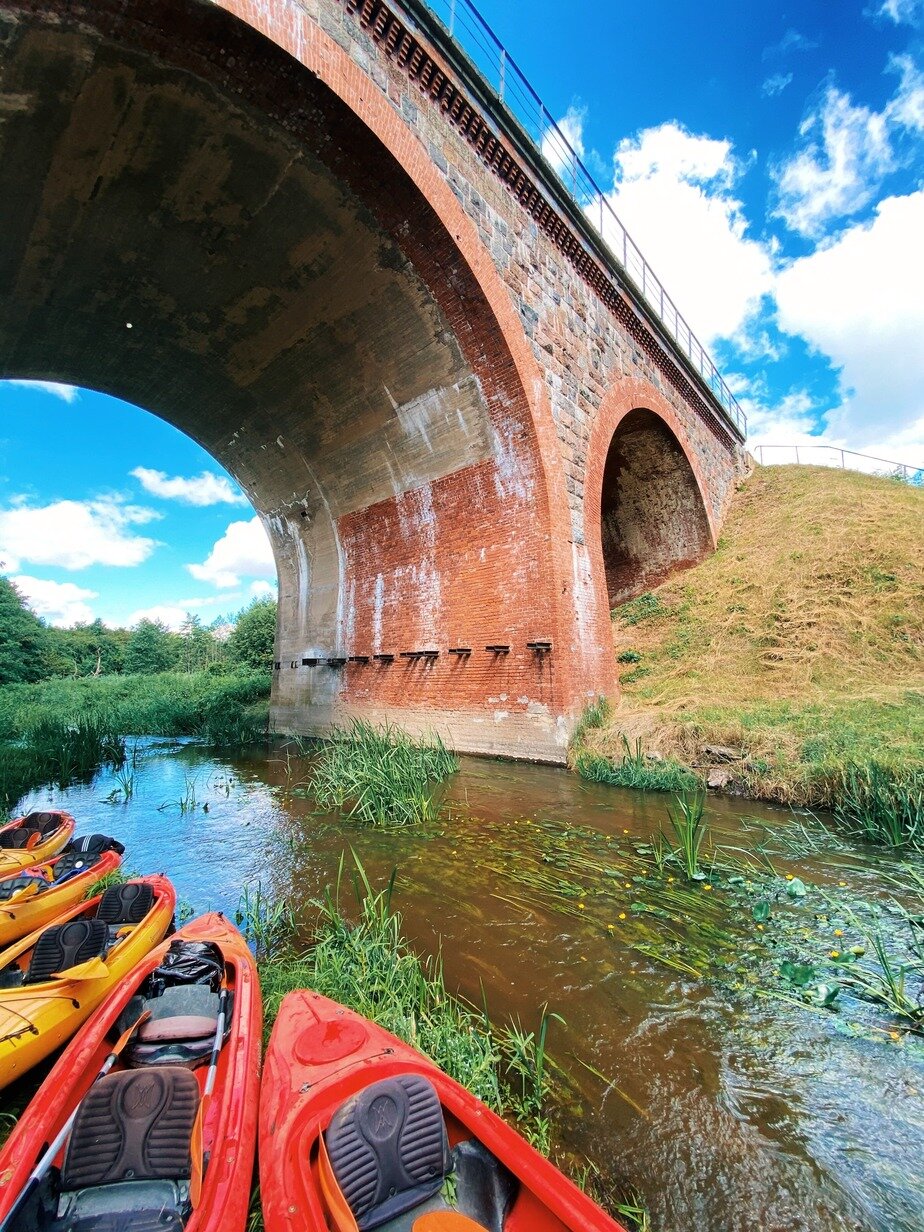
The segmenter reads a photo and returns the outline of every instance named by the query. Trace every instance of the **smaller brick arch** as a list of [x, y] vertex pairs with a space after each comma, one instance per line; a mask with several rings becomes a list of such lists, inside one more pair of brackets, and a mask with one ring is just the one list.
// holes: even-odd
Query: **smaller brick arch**
[[635, 382], [624, 383], [603, 402], [594, 425], [589, 449], [585, 525], [596, 590], [602, 608], [608, 610], [659, 584], [671, 574], [700, 562], [715, 548], [716, 532], [704, 493], [708, 490], [701, 475], [698, 459], [678, 418], [666, 400], [649, 387]]

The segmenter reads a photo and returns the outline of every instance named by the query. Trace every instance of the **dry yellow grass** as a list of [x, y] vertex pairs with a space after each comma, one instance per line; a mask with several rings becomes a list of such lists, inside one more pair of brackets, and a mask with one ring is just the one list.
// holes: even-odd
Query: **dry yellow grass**
[[737, 493], [716, 553], [700, 566], [664, 584], [655, 593], [665, 614], [629, 626], [617, 615], [613, 627], [617, 654], [630, 648], [639, 652], [650, 673], [625, 686], [628, 695], [640, 694], [669, 708], [783, 699], [827, 699], [832, 692], [883, 699], [924, 687], [924, 490], [854, 472], [795, 466], [758, 468]]
[[924, 762], [924, 490], [889, 480], [824, 467], [758, 467], [737, 493], [716, 552], [711, 558], [613, 613], [614, 649], [622, 658], [622, 701], [609, 727], [594, 734], [592, 743], [599, 751], [614, 756], [624, 730], [642, 736], [646, 746], [695, 765], [705, 742], [743, 746], [753, 766], [748, 779], [754, 791], [780, 799], [820, 802], [830, 793], [820, 785], [848, 761], [875, 758], [896, 762]]

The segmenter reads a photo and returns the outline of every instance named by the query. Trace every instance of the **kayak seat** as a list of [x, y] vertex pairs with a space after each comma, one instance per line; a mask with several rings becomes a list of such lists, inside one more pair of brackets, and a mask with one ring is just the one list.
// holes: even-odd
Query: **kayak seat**
[[96, 856], [112, 849], [122, 856], [125, 850], [124, 845], [113, 837], [97, 833], [91, 835], [81, 836], [71, 840], [63, 849], [63, 854], [79, 853], [88, 854]]
[[105, 923], [97, 919], [82, 919], [78, 918], [63, 924], [51, 926], [42, 933], [35, 945], [24, 982], [28, 984], [46, 981], [52, 977], [82, 963], [104, 955], [108, 947], [109, 933]]
[[33, 875], [22, 874], [18, 876], [6, 878], [0, 881], [0, 901], [8, 901], [16, 894], [34, 885], [39, 893], [44, 889], [48, 889], [49, 883], [44, 878]]
[[11, 850], [18, 850], [24, 848], [35, 831], [29, 829], [24, 826], [19, 826], [10, 830], [0, 831], [0, 848]]
[[81, 1103], [71, 1133], [60, 1178], [57, 1217], [51, 1225], [55, 1232], [176, 1232], [183, 1228], [188, 1208], [191, 1135], [199, 1103], [199, 1087], [192, 1074], [178, 1067], [151, 1067], [144, 1070], [112, 1073], [94, 1083]]
[[63, 824], [63, 817], [61, 813], [52, 811], [32, 811], [22, 819], [22, 825], [33, 832], [37, 831], [44, 837], [56, 830]]
[[107, 888], [103, 894], [97, 909], [96, 918], [111, 928], [140, 923], [151, 909], [154, 900], [153, 889], [148, 883], [127, 882]]
[[381, 1227], [409, 1212], [419, 1212], [422, 1205], [438, 1194], [452, 1166], [445, 1124], [439, 1099], [432, 1085], [420, 1075], [406, 1074], [375, 1082], [345, 1102], [335, 1113], [325, 1133], [322, 1169], [328, 1160], [333, 1180], [361, 1232]]
[[53, 865], [53, 884], [59, 885], [88, 870], [95, 862], [94, 856], [71, 851], [60, 856]]
[[171, 1064], [194, 1068], [210, 1058], [217, 1028], [220, 997], [206, 985], [179, 985], [166, 988], [161, 995], [143, 1000], [139, 998], [130, 1011], [135, 1017], [146, 1009], [151, 1016], [138, 1030], [129, 1047], [127, 1060], [130, 1067]]

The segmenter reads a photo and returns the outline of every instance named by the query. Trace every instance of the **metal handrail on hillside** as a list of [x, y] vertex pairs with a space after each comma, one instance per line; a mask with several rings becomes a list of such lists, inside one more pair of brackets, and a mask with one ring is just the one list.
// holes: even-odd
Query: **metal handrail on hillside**
[[880, 464], [889, 469], [884, 474], [898, 476], [910, 484], [924, 484], [924, 466], [916, 467], [909, 464], [892, 461], [835, 446], [825, 445], [759, 445], [753, 447], [752, 452], [757, 457], [760, 464], [765, 465], [764, 454], [765, 450], [783, 450], [794, 454], [795, 464], [803, 464], [802, 457], [807, 453], [822, 452], [834, 461], [820, 463], [846, 469], [863, 470], [858, 466], [852, 466], [846, 462], [846, 456]]
[[512, 57], [471, 0], [422, 0], [474, 65], [526, 133], [538, 152], [570, 193], [617, 266], [622, 268], [683, 354], [713, 394], [743, 439], [748, 423], [739, 402], [617, 216], [603, 189], [598, 185], [564, 131], [555, 120]]

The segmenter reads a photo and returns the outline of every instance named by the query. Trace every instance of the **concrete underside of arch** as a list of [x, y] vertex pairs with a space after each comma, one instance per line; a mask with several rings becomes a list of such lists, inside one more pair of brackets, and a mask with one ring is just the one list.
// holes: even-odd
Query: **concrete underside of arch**
[[[280, 608], [272, 713], [278, 729], [317, 732], [352, 715], [389, 718], [413, 730], [437, 729], [458, 749], [559, 761], [587, 685], [573, 641], [574, 599], [559, 566], [542, 452], [509, 327], [500, 325], [466, 256], [420, 188], [342, 100], [304, 71], [287, 99], [288, 58], [215, 8], [98, 3], [49, 5], [0, 0], [0, 375], [70, 381], [106, 391], [147, 408], [195, 438], [240, 481], [270, 533], [279, 572]], [[551, 641], [551, 655], [527, 644]], [[271, 85], [276, 114], [263, 105]]]

